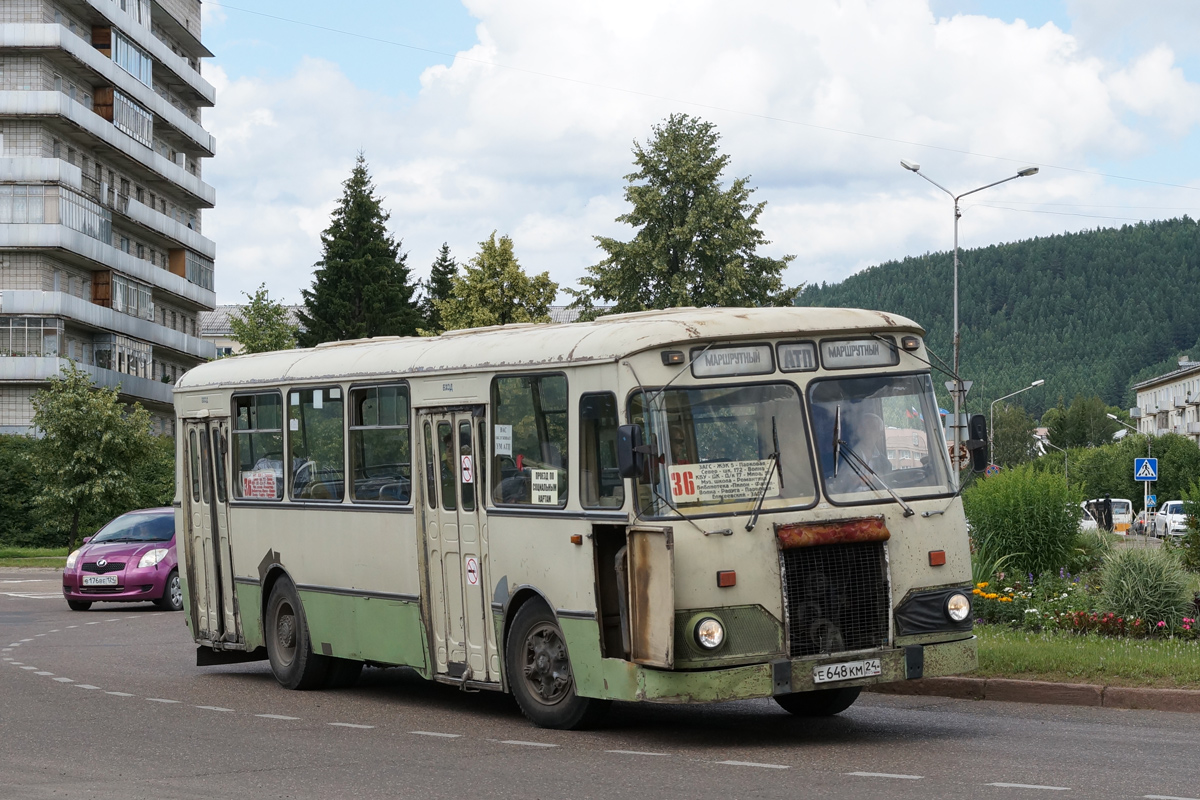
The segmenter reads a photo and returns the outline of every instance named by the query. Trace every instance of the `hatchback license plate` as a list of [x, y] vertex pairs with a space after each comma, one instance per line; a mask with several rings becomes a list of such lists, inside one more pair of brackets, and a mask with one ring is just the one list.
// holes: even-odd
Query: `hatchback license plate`
[[866, 660], [816, 666], [813, 670], [813, 677], [814, 683], [823, 683], [882, 675], [881, 663], [880, 659], [868, 659]]
[[83, 576], [83, 586], [114, 586], [118, 584], [118, 576], [114, 575], [103, 576], [98, 575], [94, 576]]

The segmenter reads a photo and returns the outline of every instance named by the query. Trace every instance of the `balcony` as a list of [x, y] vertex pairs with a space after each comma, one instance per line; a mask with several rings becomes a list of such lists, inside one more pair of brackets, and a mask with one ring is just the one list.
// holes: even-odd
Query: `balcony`
[[1185, 409], [1188, 405], [1187, 401], [1184, 397], [1180, 397], [1176, 396], [1173, 400], [1173, 406], [1175, 410]]
[[1191, 435], [1195, 435], [1200, 434], [1200, 422], [1191, 422], [1187, 424], [1187, 434]]
[[[196, 231], [164, 214], [141, 203], [127, 195], [119, 193], [115, 189], [88, 176], [83, 176], [82, 181], [83, 193], [128, 219], [166, 238], [183, 244], [188, 248], [210, 259], [216, 259], [216, 247], [214, 242]], [[174, 247], [167, 247], [168, 251]]]
[[1132, 419], [1141, 419], [1143, 416], [1143, 412], [1141, 407], [1134, 407], [1129, 409], [1129, 414]]
[[212, 208], [216, 203], [215, 189], [181, 167], [121, 131], [88, 108], [56, 91], [0, 91], [0, 117], [45, 117], [58, 118], [96, 138], [123, 156], [152, 172], [175, 188], [187, 192], [200, 207]]
[[[122, 394], [140, 401], [149, 401], [166, 405], [173, 405], [174, 386], [86, 364], [76, 364], [91, 375], [95, 384], [107, 388], [120, 387]], [[52, 357], [0, 357], [0, 383], [25, 382], [46, 383], [51, 378], [59, 375], [62, 368], [70, 363], [68, 359]]]
[[208, 360], [215, 357], [215, 347], [212, 342], [177, 331], [151, 321], [134, 317], [62, 292], [45, 292], [34, 290], [6, 290], [0, 293], [0, 313], [8, 315], [29, 315], [61, 317], [99, 331], [114, 332], [148, 343], [157, 348], [165, 348], [198, 360]]
[[215, 152], [215, 139], [203, 127], [127, 72], [86, 41], [59, 24], [40, 24], [0, 24], [0, 47], [13, 48], [63, 50], [78, 62], [101, 77], [104, 83], [115, 87], [145, 107], [195, 147], [203, 156], [212, 157]]

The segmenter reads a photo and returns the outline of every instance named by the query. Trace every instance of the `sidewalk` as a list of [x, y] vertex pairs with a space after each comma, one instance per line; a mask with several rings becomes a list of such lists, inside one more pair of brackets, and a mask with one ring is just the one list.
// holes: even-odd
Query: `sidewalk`
[[867, 691], [888, 694], [949, 697], [949, 698], [1116, 708], [1200, 713], [1200, 690], [1135, 688], [990, 678], [946, 677], [913, 680], [872, 686]]

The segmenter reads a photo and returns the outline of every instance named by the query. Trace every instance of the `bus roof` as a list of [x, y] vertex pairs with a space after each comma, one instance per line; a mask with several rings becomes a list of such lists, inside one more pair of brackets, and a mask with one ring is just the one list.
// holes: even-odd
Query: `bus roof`
[[529, 323], [447, 332], [435, 337], [384, 337], [321, 344], [315, 347], [240, 356], [208, 362], [189, 371], [176, 384], [177, 393], [205, 387], [284, 383], [391, 374], [433, 374], [452, 371], [500, 370], [504, 371], [613, 361], [644, 350], [676, 344], [720, 340], [786, 337], [801, 338], [824, 334], [887, 329], [921, 334], [925, 331], [912, 320], [896, 315], [862, 309], [774, 307], [768, 308], [677, 308], [605, 316], [593, 322], [563, 324]]

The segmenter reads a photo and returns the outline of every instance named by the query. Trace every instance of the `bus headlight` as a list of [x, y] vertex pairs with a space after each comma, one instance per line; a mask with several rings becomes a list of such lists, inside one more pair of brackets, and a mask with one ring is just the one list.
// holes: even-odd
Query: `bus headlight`
[[695, 640], [700, 647], [706, 650], [715, 650], [722, 645], [725, 637], [725, 631], [720, 621], [712, 617], [705, 617], [695, 626]]
[[968, 598], [963, 594], [957, 593], [950, 596], [946, 601], [945, 612], [950, 619], [955, 622], [962, 622], [969, 616], [971, 609], [971, 604]]

